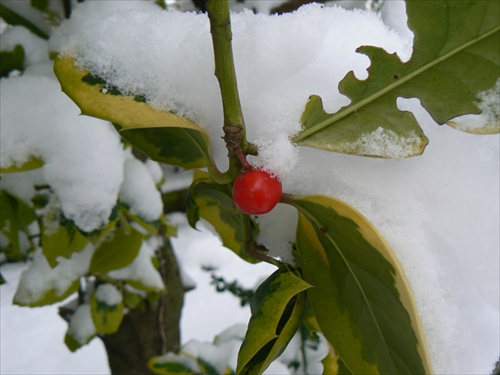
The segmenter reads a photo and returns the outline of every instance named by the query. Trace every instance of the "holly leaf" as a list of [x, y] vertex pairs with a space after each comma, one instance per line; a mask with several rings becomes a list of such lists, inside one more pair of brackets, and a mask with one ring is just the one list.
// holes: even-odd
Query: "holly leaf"
[[[311, 96], [301, 118], [303, 130], [292, 139], [299, 145], [350, 154], [383, 157], [407, 157], [421, 154], [428, 141], [412, 113], [397, 109], [396, 98], [418, 98], [423, 106], [438, 124], [443, 124], [458, 116], [481, 113], [481, 103], [484, 99], [484, 93], [494, 88], [499, 78], [500, 34], [500, 4], [497, 0], [479, 1], [462, 1], [450, 0], [432, 1], [406, 0], [408, 25], [415, 35], [413, 54], [409, 62], [403, 63], [396, 54], [389, 54], [379, 47], [362, 46], [357, 51], [368, 56], [371, 61], [368, 79], [361, 81], [356, 79], [352, 71], [339, 83], [339, 91], [351, 99], [351, 103], [333, 114], [325, 113], [319, 96]], [[498, 116], [493, 116], [495, 133], [500, 131]], [[492, 128], [491, 122], [485, 127]]]
[[79, 107], [83, 114], [112, 122], [122, 137], [149, 156], [153, 160], [181, 167], [186, 169], [201, 168], [213, 163], [210, 151], [210, 142], [208, 134], [201, 128], [187, 119], [169, 112], [155, 110], [146, 103], [143, 98], [122, 95], [119, 91], [112, 87], [108, 87], [104, 81], [98, 77], [93, 76], [87, 72], [76, 67], [72, 58], [68, 57], [58, 57], [55, 62], [54, 70], [63, 90]]
[[256, 263], [258, 260], [247, 255], [245, 251], [245, 223], [242, 219], [243, 214], [235, 205], [232, 196], [230, 185], [214, 184], [207, 173], [197, 170], [194, 174], [193, 182], [188, 192], [187, 207], [187, 215], [189, 223], [195, 230], [197, 222], [202, 218], [212, 225], [219, 235], [224, 246], [231, 250], [243, 259], [251, 263]]
[[49, 35], [30, 21], [12, 10], [1, 4], [0, 5], [0, 16], [7, 24], [12, 25], [19, 25], [23, 26], [36, 35], [43, 39], [47, 40], [49, 39]]
[[137, 256], [142, 245], [143, 235], [139, 232], [131, 228], [126, 228], [122, 227], [108, 233], [99, 244], [91, 260], [89, 271], [97, 273], [105, 273], [114, 270], [120, 269], [129, 265]]
[[281, 267], [259, 286], [255, 293], [252, 303], [252, 314], [245, 337], [239, 352], [236, 372], [241, 375], [246, 374], [261, 374], [285, 349], [299, 327], [304, 309], [305, 296], [302, 292], [311, 286], [295, 274], [289, 266], [285, 265]]
[[181, 353], [177, 354], [171, 353], [166, 354], [168, 355], [161, 356], [151, 357], [148, 362], [148, 367], [153, 373], [163, 375], [172, 375], [176, 374], [183, 375], [195, 375], [195, 373], [188, 364], [195, 365], [197, 361], [193, 358], [188, 358], [187, 360], [186, 355]]
[[1, 250], [3, 251], [9, 260], [19, 260], [25, 257], [28, 250], [23, 247], [20, 241], [20, 234], [21, 232], [29, 236], [29, 225], [36, 220], [37, 217], [34, 209], [28, 205], [22, 200], [3, 190], [0, 190], [0, 205], [1, 209], [0, 222], [0, 231], [9, 241], [8, 245]]
[[74, 352], [83, 346], [89, 343], [92, 339], [98, 335], [91, 316], [91, 309], [88, 303], [80, 304], [72, 315], [69, 324], [64, 341], [66, 345], [71, 352]]
[[81, 234], [75, 225], [70, 221], [66, 221], [63, 225], [59, 225], [55, 230], [49, 229], [45, 225], [42, 234], [42, 250], [49, 265], [53, 268], [58, 264], [57, 257], [60, 256], [69, 259], [73, 253], [81, 251], [87, 244], [89, 242], [87, 238]]
[[21, 165], [11, 165], [8, 167], [4, 168], [0, 168], [0, 173], [14, 173], [27, 171], [40, 168], [42, 167], [44, 163], [41, 159], [31, 156], [33, 157], [30, 157], [28, 161], [27, 161]]
[[353, 208], [338, 200], [320, 195], [289, 199], [290, 203], [298, 209], [297, 245], [300, 265], [304, 280], [313, 286], [306, 293], [315, 315], [318, 327], [338, 355], [333, 356], [340, 373], [363, 374], [432, 374], [423, 333], [411, 290], [400, 265], [386, 242], [369, 221]]
[[123, 319], [124, 315], [124, 303], [119, 303], [115, 305], [109, 305], [106, 303], [97, 299], [95, 292], [91, 297], [90, 302], [92, 318], [97, 331], [100, 334], [112, 334], [116, 332], [119, 328]]
[[11, 71], [16, 70], [22, 70], [24, 65], [25, 57], [25, 52], [23, 46], [19, 44], [16, 44], [12, 51], [0, 51], [0, 76], [4, 77], [8, 75]]

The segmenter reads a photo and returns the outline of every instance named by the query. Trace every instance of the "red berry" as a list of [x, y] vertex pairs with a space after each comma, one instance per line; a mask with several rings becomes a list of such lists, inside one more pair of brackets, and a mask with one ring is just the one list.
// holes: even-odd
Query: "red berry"
[[272, 210], [280, 200], [282, 195], [282, 184], [277, 178], [262, 170], [252, 170], [252, 171], [241, 173], [236, 179], [233, 188], [233, 198], [236, 205], [245, 213], [254, 215], [265, 214]]

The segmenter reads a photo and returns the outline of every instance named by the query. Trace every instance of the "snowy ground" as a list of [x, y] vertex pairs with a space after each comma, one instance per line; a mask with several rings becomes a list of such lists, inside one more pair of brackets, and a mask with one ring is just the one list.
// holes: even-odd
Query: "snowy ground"
[[[11, 305], [20, 274], [25, 267], [21, 264], [8, 264], [1, 267], [1, 272], [9, 283], [0, 287], [1, 306], [0, 315], [1, 326], [0, 343], [0, 373], [4, 375], [24, 374], [108, 374], [109, 370], [103, 344], [95, 338], [90, 344], [73, 353], [68, 350], [63, 342], [67, 324], [58, 316], [57, 305], [33, 309]], [[266, 264], [251, 265], [242, 261], [232, 253], [221, 246], [218, 239], [206, 232], [198, 232], [193, 230], [178, 216], [173, 218], [179, 226], [179, 237], [173, 241], [179, 258], [185, 270], [197, 283], [197, 287], [186, 295], [185, 306], [182, 321], [182, 339], [184, 343], [192, 339], [211, 342], [216, 335], [233, 324], [241, 323], [246, 324], [250, 316], [249, 307], [241, 308], [238, 299], [227, 293], [217, 293], [210, 283], [210, 272], [202, 271], [202, 266], [216, 268], [216, 274], [223, 277], [230, 282], [237, 279], [242, 286], [250, 289], [272, 272], [275, 268]], [[284, 370], [278, 363], [274, 368]]]

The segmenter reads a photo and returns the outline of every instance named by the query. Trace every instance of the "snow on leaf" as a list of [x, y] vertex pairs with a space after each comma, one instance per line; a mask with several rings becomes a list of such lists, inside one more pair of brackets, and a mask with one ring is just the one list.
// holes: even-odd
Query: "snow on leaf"
[[97, 290], [91, 297], [90, 302], [92, 319], [98, 332], [102, 334], [111, 334], [116, 332], [119, 328], [123, 319], [124, 313], [124, 308], [123, 297], [119, 290], [114, 286], [110, 284], [103, 284], [98, 286]]
[[57, 267], [51, 268], [44, 255], [40, 252], [36, 253], [33, 260], [28, 269], [23, 272], [14, 299], [14, 304], [33, 307], [48, 305], [61, 301], [77, 290], [79, 286], [79, 278], [87, 273], [94, 250], [93, 246], [86, 246], [83, 251], [73, 253], [70, 259], [61, 258]]
[[154, 254], [154, 250], [144, 241], [143, 241], [138, 254], [132, 262], [125, 267], [108, 272], [108, 275], [113, 278], [119, 280], [124, 280], [134, 288], [148, 292], [153, 292], [164, 291], [165, 287], [159, 271], [155, 267], [152, 261]]
[[352, 153], [367, 156], [394, 157], [392, 151], [382, 152], [376, 147], [375, 152], [355, 144], [359, 138], [380, 128], [393, 132], [400, 138], [419, 138], [419, 142], [405, 153], [405, 157], [421, 154], [427, 144], [427, 140], [413, 114], [397, 109], [396, 98], [419, 98], [423, 106], [438, 124], [442, 124], [459, 115], [482, 113], [477, 103], [479, 94], [494, 87], [499, 75], [499, 26], [500, 3], [494, 0], [486, 1], [424, 1], [408, 0], [407, 5], [408, 25], [415, 34], [413, 56], [405, 64], [394, 54], [389, 54], [380, 48], [368, 46], [359, 47], [357, 51], [368, 56], [371, 61], [368, 79], [359, 81], [352, 71], [339, 83], [340, 92], [351, 98], [351, 103], [332, 115], [325, 112], [319, 97], [311, 96], [301, 119], [303, 130], [292, 139], [297, 144], [331, 151]]
[[64, 91], [80, 108], [83, 114], [112, 122], [123, 137], [154, 160], [182, 167], [186, 169], [204, 167], [207, 163], [211, 163], [210, 142], [207, 133], [194, 123], [182, 117], [166, 111], [157, 111], [144, 102], [144, 98], [140, 97], [124, 96], [118, 91], [108, 89], [102, 80], [96, 79], [89, 81], [87, 72], [76, 67], [72, 58], [61, 57], [56, 60], [54, 69]]
[[97, 334], [96, 328], [93, 322], [91, 314], [91, 308], [89, 304], [86, 303], [79, 306], [70, 320], [68, 330], [65, 336], [65, 343], [69, 349], [73, 352], [75, 351], [92, 340]]

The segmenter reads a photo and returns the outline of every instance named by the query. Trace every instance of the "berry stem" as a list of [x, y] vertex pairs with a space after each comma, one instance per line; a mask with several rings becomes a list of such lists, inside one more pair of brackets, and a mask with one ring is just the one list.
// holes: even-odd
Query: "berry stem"
[[257, 244], [254, 239], [252, 233], [252, 223], [250, 217], [246, 214], [242, 213], [241, 217], [241, 221], [243, 232], [243, 236], [244, 250], [248, 256], [259, 260], [264, 261], [270, 264], [280, 267], [281, 263], [277, 260], [265, 254], [268, 251], [262, 246]]
[[247, 171], [247, 172], [252, 170], [253, 168], [249, 163], [247, 160], [247, 159], [241, 148], [240, 146], [236, 147], [234, 151], [240, 162], [244, 170]]

